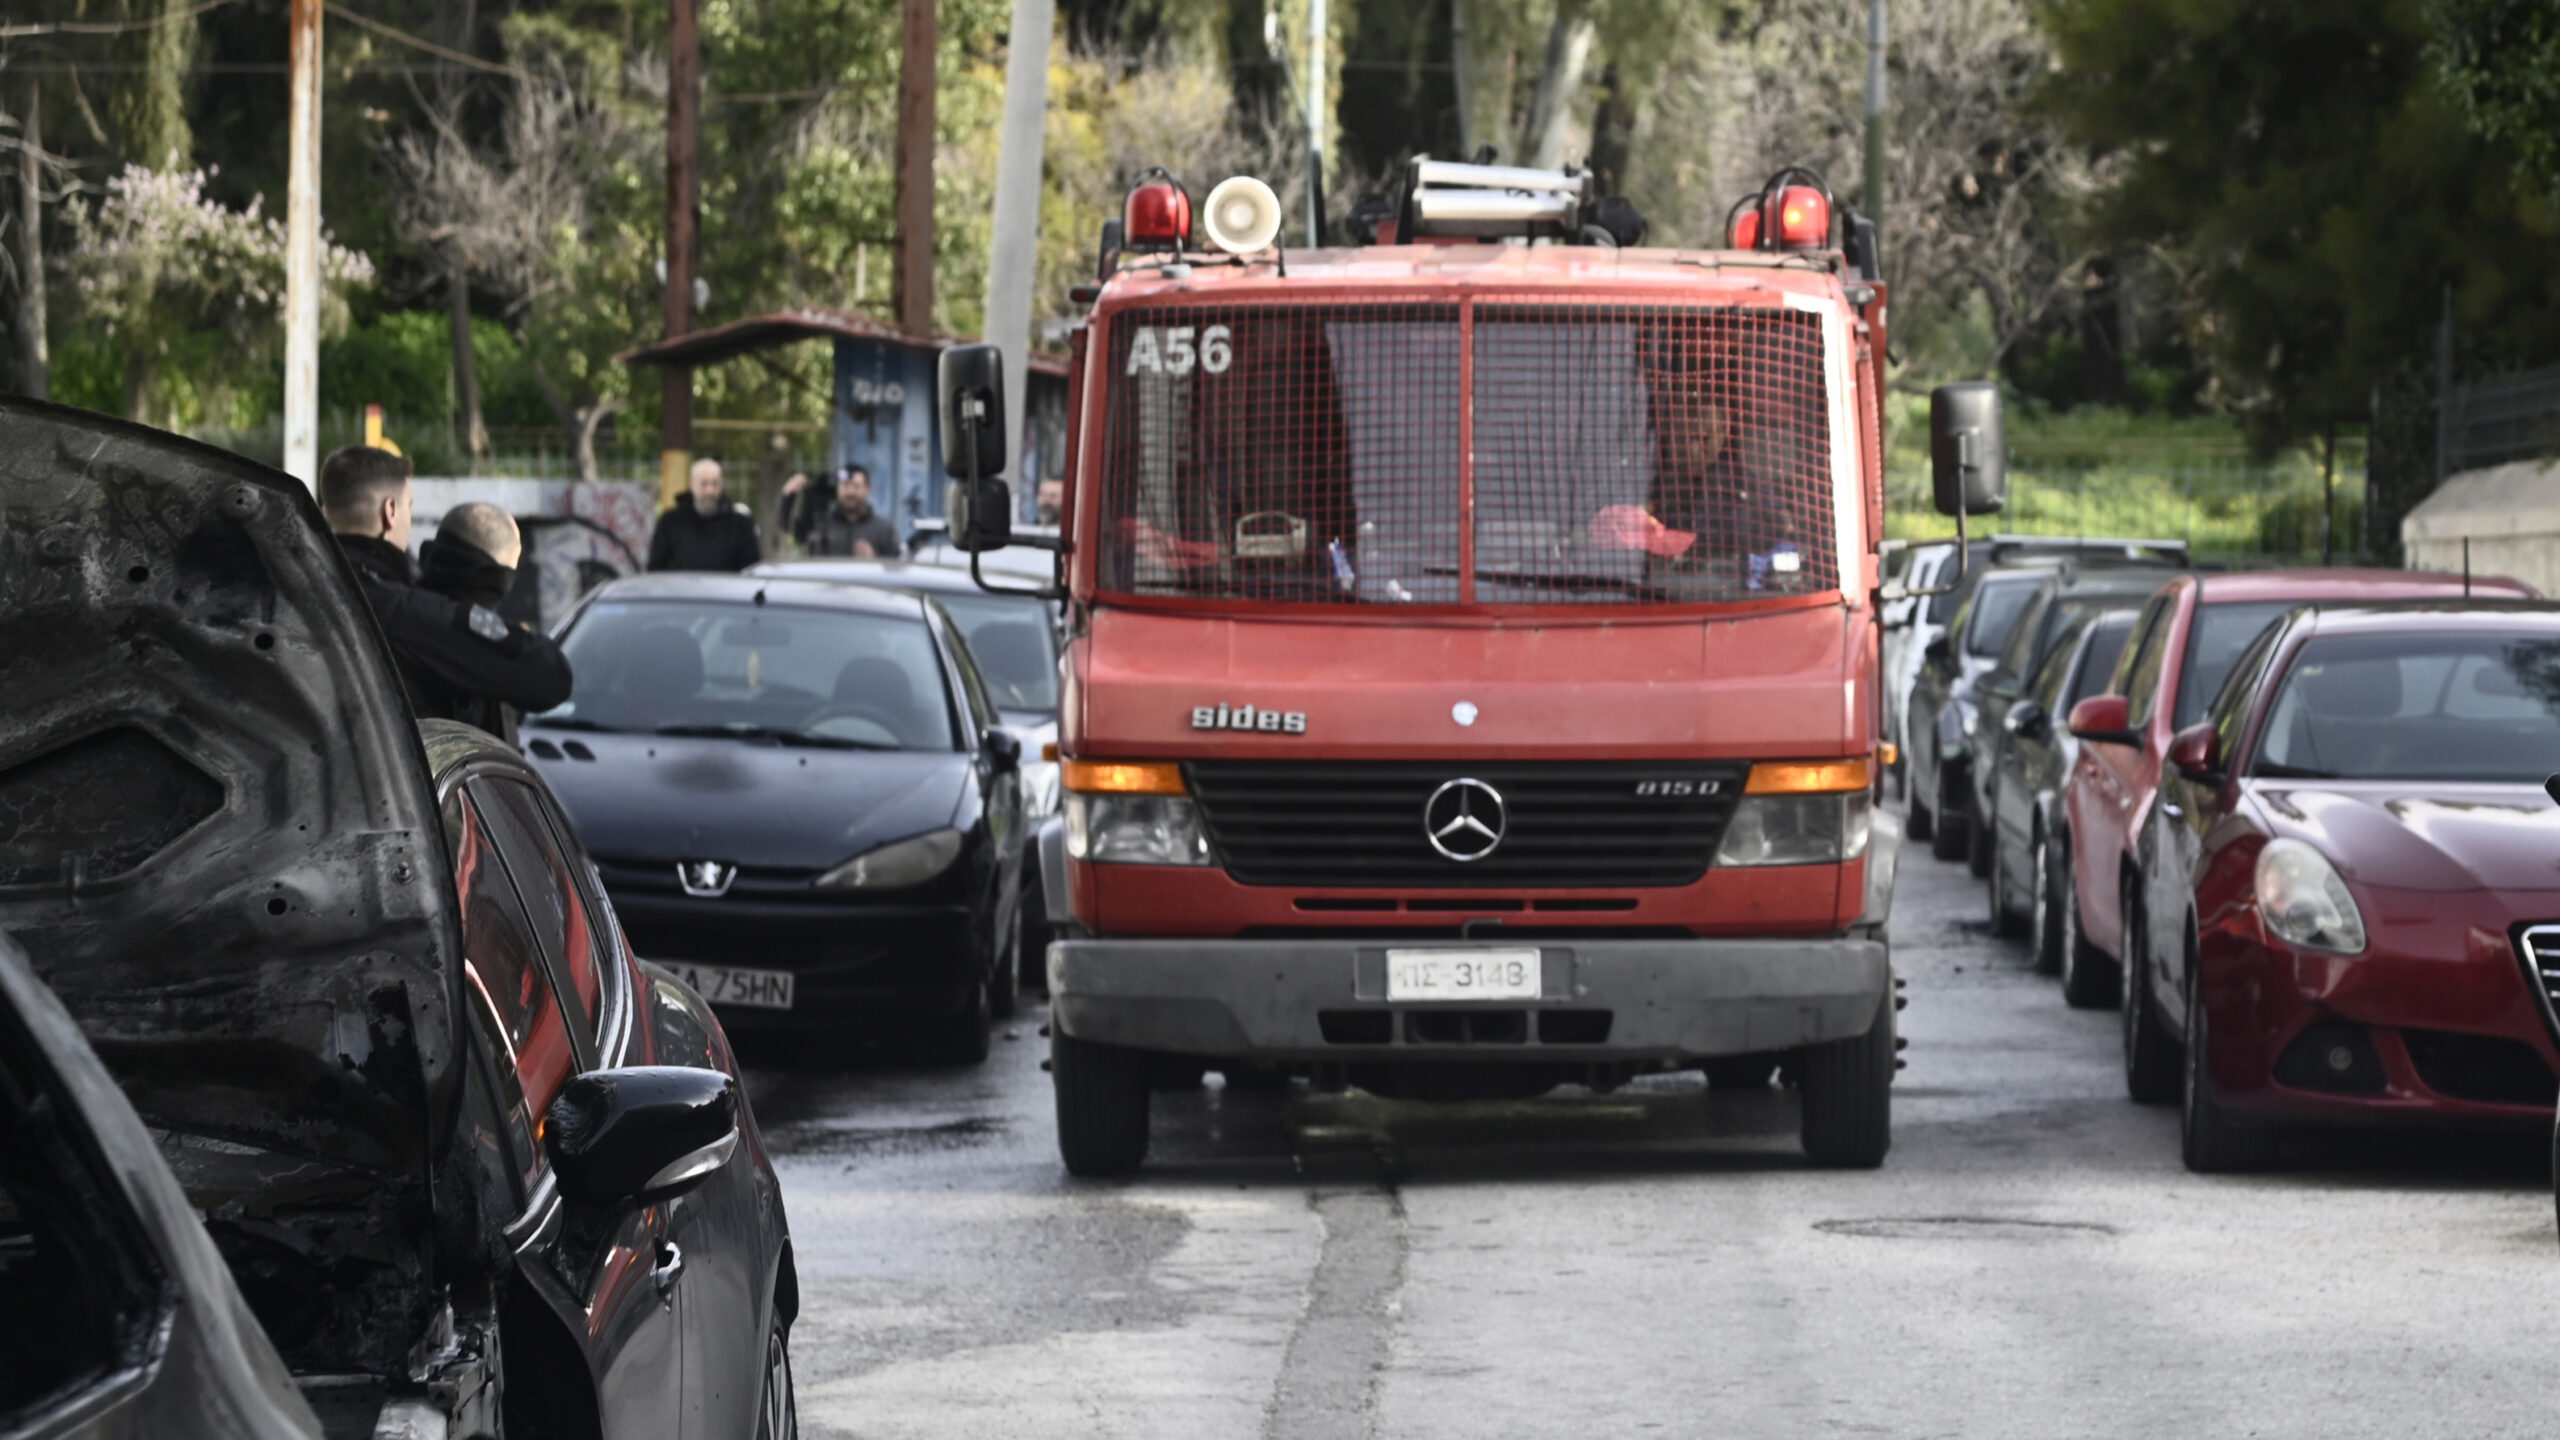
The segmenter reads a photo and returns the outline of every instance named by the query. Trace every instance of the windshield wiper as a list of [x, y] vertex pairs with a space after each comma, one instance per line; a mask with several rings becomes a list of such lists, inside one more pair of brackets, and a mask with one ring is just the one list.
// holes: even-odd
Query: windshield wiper
[[[1583, 593], [1598, 591], [1612, 591], [1640, 598], [1658, 600], [1672, 598], [1668, 587], [1619, 577], [1592, 575], [1554, 575], [1480, 570], [1473, 577], [1478, 580], [1530, 588]], [[1435, 576], [1453, 576], [1459, 573], [1456, 567], [1426, 566], [1423, 573]]]
[[2295, 766], [2263, 759], [2253, 768], [2258, 776], [2268, 778], [2282, 778], [2329, 779], [2340, 778], [2335, 772], [2317, 768]]
[[677, 723], [657, 727], [655, 733], [668, 736], [722, 738], [765, 741], [777, 744], [824, 748], [877, 750], [896, 750], [899, 746], [845, 737], [825, 735], [795, 728], [770, 726], [751, 722]]
[[523, 723], [530, 726], [604, 733], [620, 733], [620, 728], [582, 717], [535, 715], [524, 718]]

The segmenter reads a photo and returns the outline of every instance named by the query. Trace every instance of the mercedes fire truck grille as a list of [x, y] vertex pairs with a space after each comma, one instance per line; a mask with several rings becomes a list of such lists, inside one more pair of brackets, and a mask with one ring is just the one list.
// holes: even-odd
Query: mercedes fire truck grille
[[[1705, 873], [1743, 787], [1747, 767], [1699, 762], [1655, 762], [1462, 764], [1453, 762], [1260, 762], [1203, 760], [1186, 763], [1185, 774], [1216, 854], [1231, 875], [1244, 884], [1341, 887], [1480, 888], [1668, 887], [1693, 883]], [[1452, 782], [1468, 781], [1465, 815], [1499, 838], [1462, 823]], [[1473, 859], [1457, 860], [1433, 843], [1433, 828], [1446, 831], [1441, 845]]]
[[1820, 317], [1796, 308], [1539, 303], [1488, 296], [1459, 303], [1146, 307], [1113, 314], [1104, 346], [1106, 408], [1099, 480], [1100, 588], [1114, 594], [1265, 603], [1496, 605], [1646, 605], [1744, 602], [1837, 591], [1839, 578], [1830, 404]]

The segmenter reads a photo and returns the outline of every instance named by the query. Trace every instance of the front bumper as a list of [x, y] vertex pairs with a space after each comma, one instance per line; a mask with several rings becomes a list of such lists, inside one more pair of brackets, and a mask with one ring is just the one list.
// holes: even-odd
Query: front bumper
[[[1350, 940], [1059, 940], [1048, 951], [1048, 976], [1056, 1026], [1079, 1039], [1207, 1057], [1313, 1062], [1446, 1059], [1472, 1061], [1679, 1060], [1782, 1050], [1864, 1034], [1892, 988], [1888, 946], [1880, 939], [1850, 936], [1759, 940], [1628, 940], [1408, 942], [1379, 937]], [[1536, 1001], [1392, 1003], [1386, 999], [1386, 948], [1525, 948], [1533, 942], [1541, 952], [1542, 994]]]
[[966, 904], [785, 902], [733, 897], [710, 899], [615, 891], [610, 897], [634, 952], [648, 960], [789, 971], [795, 976], [792, 1010], [720, 1006], [724, 1024], [757, 1028], [952, 1013], [965, 1002], [984, 959], [970, 909]]

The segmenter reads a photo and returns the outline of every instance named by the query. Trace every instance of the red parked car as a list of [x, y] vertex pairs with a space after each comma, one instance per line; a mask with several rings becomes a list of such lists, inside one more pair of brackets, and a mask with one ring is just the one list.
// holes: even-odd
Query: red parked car
[[2267, 629], [2243, 653], [2205, 716], [2171, 740], [2152, 823], [2141, 836], [2143, 922], [2128, 928], [2128, 1011], [2148, 1017], [2131, 1031], [2183, 1100], [2182, 1149], [2190, 1170], [2246, 1169], [2268, 1160], [2276, 1124], [2425, 1116], [2549, 1125], [2560, 1074], [2552, 989], [2560, 984], [2560, 820], [2540, 788], [2560, 753], [2560, 604], [2458, 601], [2300, 608]]
[[[2461, 597], [2467, 584], [2473, 593], [2501, 598], [2535, 598], [2536, 592], [2516, 581], [2373, 569], [2309, 569], [2261, 573], [2176, 576], [2143, 607], [2108, 694], [2085, 701], [2069, 716], [2069, 727], [2085, 741], [2064, 796], [2067, 867], [2073, 881], [2063, 924], [2063, 990], [2069, 1004], [2092, 1008], [2121, 1000], [2125, 992], [2117, 958], [2126, 948], [2125, 932], [2142, 918], [2123, 904], [2142, 884], [2137, 839], [2149, 823], [2169, 737], [2200, 719], [2242, 651], [2262, 628], [2286, 610], [2303, 603]], [[2130, 1007], [2125, 1020], [2129, 1090], [2143, 1103], [2166, 1103], [2177, 1094], [2175, 1072], [2136, 1067], [2139, 1034], [2150, 1018]]]

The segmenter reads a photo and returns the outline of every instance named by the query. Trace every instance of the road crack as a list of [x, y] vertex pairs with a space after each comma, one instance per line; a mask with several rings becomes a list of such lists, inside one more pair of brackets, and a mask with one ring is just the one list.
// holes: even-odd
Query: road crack
[[1409, 1233], [1400, 1196], [1390, 1183], [1374, 1189], [1317, 1191], [1308, 1196], [1321, 1228], [1320, 1248], [1305, 1307], [1290, 1336], [1264, 1430], [1265, 1440], [1366, 1440], [1375, 1433], [1377, 1388], [1388, 1361], [1405, 1277]]

